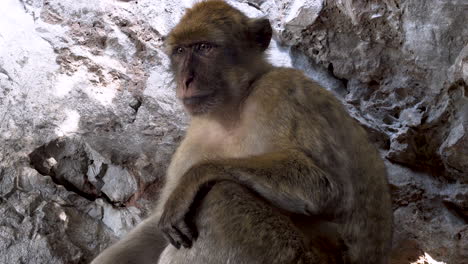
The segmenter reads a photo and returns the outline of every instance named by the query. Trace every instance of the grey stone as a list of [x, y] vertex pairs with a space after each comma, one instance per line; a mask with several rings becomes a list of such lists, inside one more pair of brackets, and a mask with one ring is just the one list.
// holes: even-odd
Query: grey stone
[[[82, 0], [4, 0], [0, 13], [0, 156], [0, 263], [86, 263], [98, 253], [141, 221], [149, 212], [157, 198], [171, 155], [183, 136], [188, 120], [174, 96], [174, 83], [169, 72], [169, 61], [163, 51], [163, 39], [193, 1], [101, 1], [93, 3]], [[275, 39], [268, 51], [270, 60], [274, 65], [299, 68], [338, 97], [352, 116], [365, 127], [387, 161], [395, 218], [394, 250], [391, 263], [426, 262], [464, 263], [468, 256], [467, 194], [468, 169], [468, 5], [465, 0], [431, 1], [271, 0], [228, 0], [251, 17], [267, 16], [272, 23]]]
[[101, 190], [103, 192], [114, 202], [124, 202], [128, 200], [131, 196], [137, 192], [137, 184], [135, 180], [131, 174], [126, 170], [120, 167], [111, 165], [108, 168], [103, 178], [104, 184]]

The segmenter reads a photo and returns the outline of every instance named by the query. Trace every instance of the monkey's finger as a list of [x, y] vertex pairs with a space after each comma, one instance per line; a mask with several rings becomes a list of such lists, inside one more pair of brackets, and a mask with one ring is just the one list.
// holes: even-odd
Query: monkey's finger
[[185, 238], [186, 246], [184, 243], [183, 245], [184, 247], [189, 248], [191, 247], [194, 240], [196, 236], [196, 229], [193, 227], [191, 227], [184, 221], [178, 225], [178, 229], [181, 234], [181, 236]]
[[190, 238], [184, 233], [183, 233], [181, 229], [185, 229], [187, 228], [182, 226], [186, 225], [181, 222], [178, 226], [173, 226], [174, 233], [174, 237], [180, 244], [186, 248], [190, 248], [192, 246], [192, 242]]
[[180, 245], [181, 247], [180, 243], [176, 242], [172, 237], [165, 232], [163, 232], [163, 235], [168, 242], [178, 249], [180, 249]]
[[191, 222], [186, 222], [188, 230], [188, 231], [190, 234], [191, 240], [194, 241], [198, 238], [198, 231], [196, 226], [195, 223]]

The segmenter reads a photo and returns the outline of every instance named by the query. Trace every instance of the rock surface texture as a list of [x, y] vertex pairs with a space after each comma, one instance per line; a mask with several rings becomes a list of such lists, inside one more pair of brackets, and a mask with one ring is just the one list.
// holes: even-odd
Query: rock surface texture
[[[175, 100], [167, 59], [162, 50], [164, 37], [193, 1], [141, 0], [126, 1], [110, 0], [97, 1], [75, 0], [2, 0], [0, 11], [0, 263], [54, 263], [87, 263], [99, 252], [142, 220], [156, 199], [171, 155], [183, 135], [188, 120]], [[386, 160], [394, 204], [395, 235], [392, 263], [435, 263], [468, 264], [468, 2], [464, 0], [376, 0], [364, 1], [342, 0], [233, 0], [229, 2], [253, 17], [268, 16], [275, 30], [275, 41], [270, 49], [270, 59], [274, 64], [297, 67], [335, 93], [351, 113], [367, 130]]]

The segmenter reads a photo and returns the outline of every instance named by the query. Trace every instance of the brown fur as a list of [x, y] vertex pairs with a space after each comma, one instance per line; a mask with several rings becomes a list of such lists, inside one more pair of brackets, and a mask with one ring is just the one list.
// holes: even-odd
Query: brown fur
[[154, 263], [161, 252], [163, 234], [171, 244], [163, 252], [159, 263], [346, 263], [373, 264], [386, 263], [391, 239], [392, 215], [384, 165], [375, 148], [369, 143], [364, 130], [348, 115], [339, 102], [331, 94], [297, 70], [273, 67], [265, 61], [263, 53], [271, 38], [271, 27], [264, 19], [252, 20], [222, 1], [201, 2], [190, 9], [166, 39], [177, 84], [177, 94], [192, 116], [191, 124], [169, 167], [165, 184], [155, 212], [124, 239], [104, 252], [93, 264], [140, 263]]

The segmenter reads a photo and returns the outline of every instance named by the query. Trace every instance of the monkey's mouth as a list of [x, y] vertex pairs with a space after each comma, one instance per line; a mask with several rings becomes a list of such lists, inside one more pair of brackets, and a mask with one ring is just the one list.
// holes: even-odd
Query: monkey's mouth
[[213, 97], [214, 97], [215, 93], [214, 91], [210, 91], [210, 92], [203, 93], [188, 97], [183, 98], [182, 101], [184, 105], [185, 106], [189, 108], [193, 108], [201, 105]]

